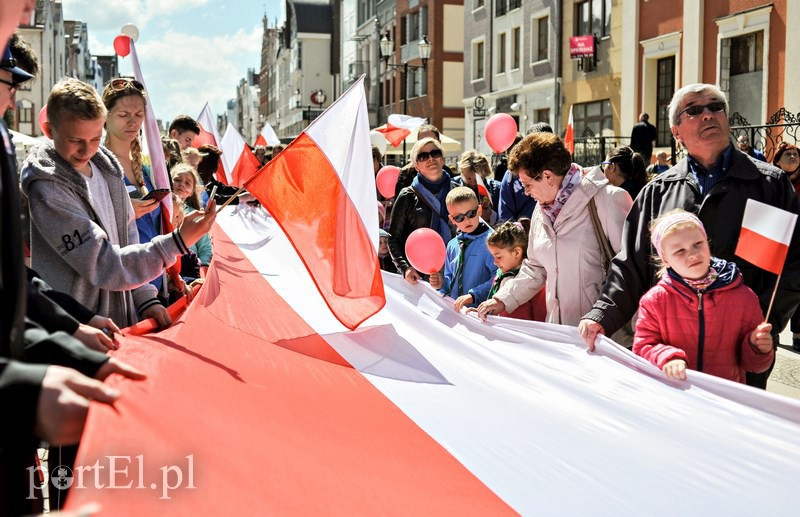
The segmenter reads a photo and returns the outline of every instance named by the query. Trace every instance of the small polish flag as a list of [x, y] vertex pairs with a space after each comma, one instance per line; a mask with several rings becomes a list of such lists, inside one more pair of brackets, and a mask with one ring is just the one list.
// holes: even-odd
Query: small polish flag
[[573, 109], [571, 105], [570, 109], [567, 128], [564, 138], [564, 144], [566, 148], [572, 156], [574, 153], [574, 130], [573, 113]]
[[229, 184], [235, 186], [239, 187], [243, 186], [245, 182], [257, 172], [260, 167], [260, 163], [251, 150], [242, 136], [231, 123], [229, 123], [221, 143], [222, 157], [221, 157], [228, 175]]
[[255, 145], [272, 146], [279, 145], [281, 142], [273, 128], [267, 121], [255, 141]]
[[748, 198], [743, 217], [742, 227], [735, 254], [753, 264], [777, 275], [781, 274], [795, 227], [798, 215]]
[[391, 123], [387, 123], [385, 127], [376, 129], [376, 131], [382, 133], [388, 142], [394, 147], [398, 147], [407, 136], [411, 134], [410, 130], [406, 128], [398, 127], [393, 126]]
[[[222, 145], [222, 140], [217, 129], [215, 118], [210, 109], [208, 103], [206, 103], [200, 113], [197, 120], [199, 126], [202, 132], [192, 141], [192, 147], [197, 148], [203, 145], [211, 145], [221, 149]], [[216, 179], [224, 184], [229, 184], [231, 169], [225, 169], [224, 160], [220, 160], [216, 172]]]

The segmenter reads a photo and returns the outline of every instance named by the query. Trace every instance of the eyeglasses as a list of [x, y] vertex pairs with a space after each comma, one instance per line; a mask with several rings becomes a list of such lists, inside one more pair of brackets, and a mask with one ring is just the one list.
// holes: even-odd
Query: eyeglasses
[[460, 223], [467, 219], [471, 219], [477, 216], [478, 212], [478, 207], [465, 213], [456, 215], [450, 215], [455, 222]]
[[4, 79], [0, 79], [0, 83], [4, 84], [8, 86], [11, 93], [12, 93], [18, 88], [19, 84], [15, 82], [6, 80]]
[[784, 152], [781, 157], [783, 157], [797, 159], [800, 157], [800, 153], [799, 155], [798, 152], [794, 152], [786, 151], [788, 152]]
[[428, 152], [424, 151], [417, 154], [416, 159], [417, 163], [427, 161], [430, 157], [435, 159], [444, 157], [442, 151], [438, 149], [434, 149]]
[[607, 166], [612, 164], [614, 162], [608, 161], [602, 161], [600, 165], [601, 171], [605, 172], [605, 170]]
[[126, 78], [116, 78], [109, 82], [109, 86], [113, 92], [125, 90], [131, 87], [136, 90], [140, 92], [144, 92], [144, 86], [138, 80]]
[[711, 113], [716, 113], [725, 111], [725, 102], [716, 101], [705, 105], [694, 105], [687, 107], [677, 114], [679, 119], [682, 114], [686, 113], [688, 116], [693, 117], [700, 115], [707, 109]]

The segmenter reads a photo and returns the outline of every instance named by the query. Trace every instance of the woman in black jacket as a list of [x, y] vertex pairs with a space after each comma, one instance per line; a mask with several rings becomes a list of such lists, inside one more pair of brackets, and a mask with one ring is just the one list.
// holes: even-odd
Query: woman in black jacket
[[424, 275], [414, 269], [407, 260], [405, 246], [408, 236], [415, 230], [422, 228], [431, 228], [441, 236], [445, 245], [454, 235], [454, 230], [449, 222], [445, 199], [451, 188], [451, 177], [444, 169], [444, 155], [442, 145], [434, 138], [425, 138], [418, 141], [411, 150], [411, 159], [419, 173], [414, 179], [411, 185], [402, 189], [396, 199], [393, 209], [390, 231], [389, 246], [390, 253], [397, 269], [410, 284], [416, 284]]

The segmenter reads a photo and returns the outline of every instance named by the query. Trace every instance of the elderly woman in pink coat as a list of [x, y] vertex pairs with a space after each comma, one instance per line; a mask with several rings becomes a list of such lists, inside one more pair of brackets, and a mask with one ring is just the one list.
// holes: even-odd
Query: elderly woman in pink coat
[[[546, 288], [547, 322], [577, 326], [581, 318], [597, 300], [605, 278], [604, 261], [600, 238], [606, 239], [615, 254], [620, 247], [623, 224], [632, 201], [627, 191], [611, 185], [598, 168], [587, 173], [578, 165], [571, 163], [571, 156], [558, 136], [551, 133], [532, 133], [513, 148], [508, 161], [509, 170], [518, 174], [527, 194], [538, 202], [532, 216], [527, 256], [518, 275], [507, 282], [492, 298], [478, 305], [479, 316], [485, 319], [486, 315], [512, 311], [530, 299], [542, 289]], [[596, 213], [600, 224], [596, 231], [590, 215], [593, 209]]]

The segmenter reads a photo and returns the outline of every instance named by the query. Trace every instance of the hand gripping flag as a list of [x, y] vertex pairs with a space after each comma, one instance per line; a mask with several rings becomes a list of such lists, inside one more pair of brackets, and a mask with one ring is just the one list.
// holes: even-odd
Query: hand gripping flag
[[782, 272], [798, 215], [754, 200], [749, 198], [745, 208], [742, 227], [735, 254], [760, 268], [764, 269], [778, 275]]
[[244, 186], [259, 200], [279, 224], [297, 252], [332, 313], [346, 328], [353, 329], [384, 306], [385, 295], [376, 252], [378, 227], [374, 175], [371, 157], [368, 116], [362, 78], [356, 83]]

